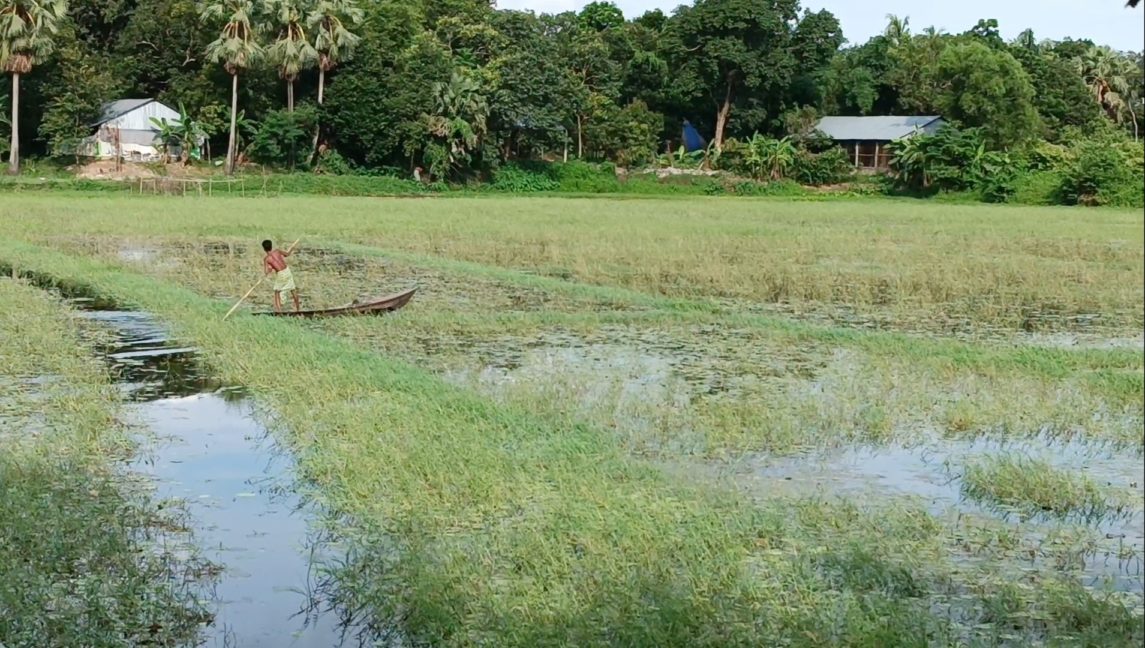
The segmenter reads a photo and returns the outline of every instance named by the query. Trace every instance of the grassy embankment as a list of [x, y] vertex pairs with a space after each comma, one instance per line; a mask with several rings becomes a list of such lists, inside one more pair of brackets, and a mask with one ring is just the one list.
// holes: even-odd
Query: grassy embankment
[[[715, 419], [707, 447], [788, 449], [822, 443], [840, 422], [866, 430], [846, 441], [878, 440], [890, 414], [937, 403], [953, 385], [962, 390], [961, 411], [979, 415], [982, 425], [950, 424], [948, 431], [975, 434], [990, 430], [1034, 394], [1004, 433], [1034, 435], [1044, 406], [1067, 418], [1060, 430], [1072, 433], [1098, 405], [1140, 417], [1140, 354], [1130, 351], [1009, 348], [815, 325], [745, 312], [669, 282], [644, 292], [595, 261], [572, 278], [614, 286], [596, 287], [470, 264], [489, 236], [509, 247], [549, 221], [558, 232], [579, 226], [520, 214], [465, 220], [461, 211], [434, 217], [386, 202], [387, 213], [373, 218], [369, 202], [347, 201], [330, 219], [303, 222], [298, 215], [280, 216], [286, 203], [191, 203], [179, 214], [140, 220], [141, 210], [172, 207], [172, 202], [69, 201], [70, 218], [63, 218], [56, 203], [25, 203], [40, 216], [5, 225], [17, 236], [104, 257], [110, 266], [6, 243], [5, 257], [138, 303], [172, 321], [182, 335], [202, 345], [225, 380], [249, 386], [280, 413], [291, 445], [334, 509], [351, 516], [362, 559], [344, 574], [348, 594], [383, 618], [393, 614], [415, 636], [462, 645], [493, 637], [505, 645], [561, 638], [589, 643], [750, 643], [763, 637], [817, 645], [843, 635], [850, 641], [907, 642], [954, 632], [941, 606], [966, 610], [980, 637], [1010, 631], [1022, 636], [1078, 636], [1118, 643], [1137, 632], [1133, 613], [1082, 589], [1069, 573], [1037, 573], [1035, 588], [1015, 590], [1002, 586], [1000, 565], [1029, 549], [1019, 537], [1003, 543], [962, 538], [978, 555], [998, 553], [981, 571], [955, 566], [938, 522], [911, 505], [891, 501], [873, 506], [776, 498], [761, 505], [676, 482], [630, 459], [611, 434], [577, 416], [552, 416], [516, 398], [497, 406], [404, 365], [359, 349], [363, 339], [386, 353], [421, 344], [406, 360], [435, 356], [431, 338], [443, 328], [468, 345], [502, 326], [517, 334], [559, 326], [584, 331], [607, 321], [694, 338], [698, 327], [741, 327], [751, 344], [777, 349], [806, 345], [830, 357], [839, 346], [853, 352], [880, 381], [854, 380], [846, 367], [836, 367], [839, 394], [857, 392], [861, 399], [804, 397], [805, 408], [780, 408], [789, 424], [782, 438], [766, 438], [782, 427], [770, 419]], [[188, 252], [135, 263], [113, 260], [122, 244], [180, 245], [195, 239], [256, 239], [273, 226], [276, 239], [302, 234], [361, 243], [380, 241], [404, 249], [397, 273], [420, 265], [425, 276], [465, 278], [434, 285], [487, 291], [495, 305], [419, 296], [418, 316], [354, 322], [307, 328], [284, 322], [242, 319], [224, 325], [217, 321], [226, 304], [195, 296], [234, 294], [212, 278], [255, 262]], [[659, 241], [647, 229], [659, 202], [636, 208], [646, 227], [594, 249], [598, 236], [572, 236], [571, 258], [624, 257], [625, 245], [691, 249], [690, 277], [699, 275], [720, 228], [752, 227], [749, 217], [708, 213], [707, 242], [674, 218], [675, 235]], [[359, 247], [307, 270], [313, 297], [376, 284], [386, 271], [371, 264], [378, 252]], [[1083, 252], [1065, 263], [1124, 278], [1140, 258], [1126, 253], [1113, 263], [1093, 262]], [[1025, 287], [1077, 306], [1089, 298], [1076, 282]], [[1124, 422], [1085, 432], [1132, 443]], [[873, 400], [902, 392], [895, 410], [872, 411]], [[498, 202], [507, 209], [548, 209], [551, 201]], [[915, 263], [949, 261], [938, 246]], [[520, 268], [538, 264], [525, 255], [499, 263]], [[938, 224], [928, 221], [907, 233], [916, 240]], [[418, 256], [424, 252], [454, 254], [465, 262]], [[728, 262], [728, 273], [750, 276], [750, 267]], [[787, 227], [815, 216], [797, 208]], [[1013, 303], [1003, 302], [1001, 321], [1012, 321]], [[259, 358], [280, 360], [286, 379]], [[84, 231], [106, 248], [81, 245]], [[804, 380], [793, 365], [782, 379]], [[1134, 310], [1115, 291], [1106, 298]], [[948, 227], [970, 231], [973, 224], [960, 221]], [[935, 312], [945, 305], [914, 300]], [[752, 402], [737, 394], [731, 408]], [[1116, 230], [1132, 236], [1129, 219]], [[681, 293], [672, 300], [647, 293]], [[835, 240], [848, 239], [845, 221]], [[629, 274], [644, 272], [636, 258]], [[422, 249], [435, 236], [440, 247]], [[242, 205], [241, 221], [229, 209]]]
[[0, 409], [0, 644], [11, 646], [90, 646], [94, 648], [142, 645], [192, 645], [204, 610], [185, 576], [191, 564], [149, 547], [148, 531], [169, 523], [146, 496], [130, 491], [115, 463], [131, 450], [130, 438], [119, 419], [121, 405], [117, 392], [67, 308], [35, 288], [8, 278], [0, 278]]

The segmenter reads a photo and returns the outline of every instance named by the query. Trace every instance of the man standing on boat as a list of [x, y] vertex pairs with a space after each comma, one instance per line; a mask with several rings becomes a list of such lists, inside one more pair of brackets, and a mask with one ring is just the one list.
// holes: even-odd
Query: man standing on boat
[[264, 270], [267, 275], [274, 273], [274, 306], [276, 312], [282, 312], [281, 293], [285, 291], [290, 291], [296, 313], [300, 310], [300, 301], [297, 288], [290, 269], [287, 264], [286, 258], [292, 254], [292, 250], [282, 251], [273, 249], [272, 240], [263, 240], [262, 245], [266, 253], [264, 260]]

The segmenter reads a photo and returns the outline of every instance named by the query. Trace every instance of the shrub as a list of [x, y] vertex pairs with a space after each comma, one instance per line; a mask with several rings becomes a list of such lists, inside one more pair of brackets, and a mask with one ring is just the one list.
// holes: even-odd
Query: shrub
[[558, 190], [563, 192], [586, 193], [613, 193], [620, 190], [620, 184], [615, 172], [615, 167], [611, 165], [594, 165], [579, 161], [555, 164], [550, 167], [550, 175], [558, 184]]
[[316, 172], [334, 175], [349, 175], [353, 174], [353, 168], [349, 162], [336, 150], [329, 149], [322, 153], [318, 160], [315, 170]]
[[283, 168], [292, 168], [299, 163], [307, 160], [311, 151], [312, 139], [317, 123], [317, 111], [313, 106], [301, 105], [293, 112], [278, 110], [267, 113], [251, 141], [250, 152], [251, 159], [265, 165]]
[[800, 149], [793, 162], [790, 175], [799, 182], [806, 185], [818, 185], [835, 184], [847, 178], [852, 172], [851, 163], [845, 150], [835, 145], [822, 152], [817, 153], [807, 149]]
[[1062, 182], [1062, 177], [1059, 172], [1050, 170], [1033, 170], [1017, 175], [1013, 182], [1013, 190], [1008, 202], [1031, 205], [1054, 205], [1059, 203], [1059, 192]]
[[1059, 192], [1061, 201], [1066, 204], [1131, 206], [1138, 207], [1145, 205], [1145, 188], [1142, 183], [1141, 167], [1142, 163], [1140, 152], [1134, 151], [1123, 143], [1112, 141], [1108, 138], [1100, 138], [1079, 143], [1073, 161], [1063, 171]]
[[493, 190], [514, 193], [524, 193], [550, 191], [554, 191], [560, 188], [560, 183], [553, 178], [549, 169], [541, 168], [526, 168], [520, 164], [510, 163], [499, 168], [494, 172], [492, 186]]

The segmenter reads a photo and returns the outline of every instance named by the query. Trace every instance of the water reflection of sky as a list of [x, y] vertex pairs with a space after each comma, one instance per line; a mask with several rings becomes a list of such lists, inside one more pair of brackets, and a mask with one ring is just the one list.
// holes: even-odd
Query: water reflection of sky
[[177, 345], [153, 319], [143, 312], [89, 311], [84, 316], [105, 326], [116, 338], [101, 347], [130, 400], [136, 403], [131, 415], [156, 438], [133, 463], [132, 469], [150, 477], [157, 499], [178, 499], [186, 502], [194, 541], [207, 558], [225, 569], [213, 592], [216, 599], [216, 617], [203, 646], [254, 648], [330, 648], [339, 645], [340, 631], [334, 618], [299, 614], [306, 606], [308, 583], [313, 581], [306, 518], [298, 512], [300, 498], [289, 488], [293, 467], [289, 454], [278, 451], [239, 390], [219, 390], [197, 363], [194, 349]]
[[216, 591], [219, 601], [214, 636], [207, 646], [330, 648], [337, 645], [338, 631], [331, 619], [320, 619], [317, 625], [303, 631], [303, 617], [290, 618], [303, 608], [310, 567], [306, 546], [307, 526], [304, 518], [291, 512], [300, 503], [290, 491], [269, 492], [274, 474], [291, 468], [282, 453], [273, 458], [264, 430], [244, 404], [229, 403], [216, 394], [204, 394], [140, 404], [138, 417], [160, 438], [139, 468], [154, 477], [158, 497], [185, 499], [195, 524], [194, 541], [207, 552], [205, 557], [226, 567]]

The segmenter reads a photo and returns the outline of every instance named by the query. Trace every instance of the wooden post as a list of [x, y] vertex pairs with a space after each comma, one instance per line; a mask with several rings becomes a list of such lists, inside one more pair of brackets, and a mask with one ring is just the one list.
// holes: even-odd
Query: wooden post
[[877, 170], [881, 168], [879, 157], [879, 153], [880, 151], [878, 142], [876, 142], [875, 145], [874, 164], [874, 168]]
[[121, 171], [122, 153], [121, 133], [120, 129], [117, 125], [114, 129], [114, 134], [113, 138], [115, 143], [115, 169], [117, 172]]
[[855, 149], [854, 152], [854, 163], [856, 168], [860, 168], [860, 161], [859, 154], [860, 148], [860, 144], [857, 140], [854, 144]]

